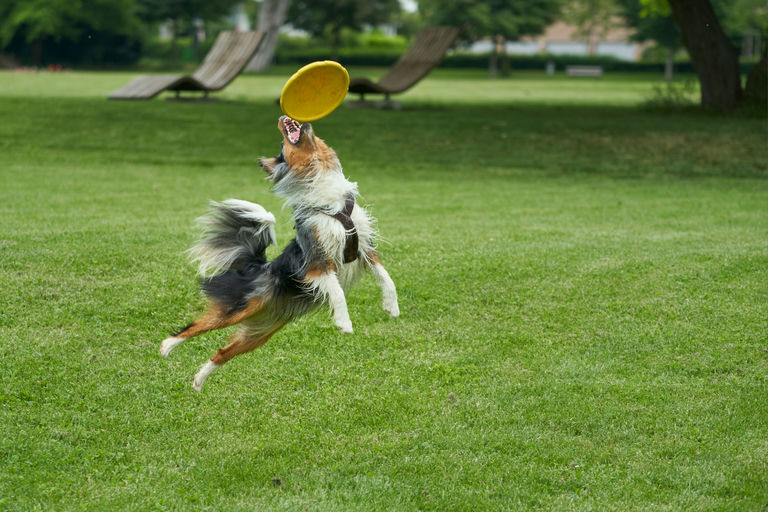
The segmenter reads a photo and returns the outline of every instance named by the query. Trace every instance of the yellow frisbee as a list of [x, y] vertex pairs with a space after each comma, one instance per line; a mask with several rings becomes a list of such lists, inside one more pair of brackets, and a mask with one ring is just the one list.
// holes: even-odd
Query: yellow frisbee
[[283, 88], [280, 99], [280, 106], [283, 113], [295, 120], [301, 122], [311, 122], [326, 116], [339, 106], [347, 94], [349, 83], [349, 76], [347, 70], [337, 62], [325, 60], [313, 62], [303, 67], [290, 77]]

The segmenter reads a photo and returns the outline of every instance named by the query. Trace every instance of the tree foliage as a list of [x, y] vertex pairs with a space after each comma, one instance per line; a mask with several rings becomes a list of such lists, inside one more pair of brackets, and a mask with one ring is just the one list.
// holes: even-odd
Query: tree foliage
[[556, 0], [523, 0], [512, 2], [501, 0], [419, 0], [419, 9], [428, 24], [456, 26], [462, 28], [462, 36], [471, 39], [501, 35], [506, 39], [513, 40], [525, 35], [534, 35], [540, 33], [555, 20], [560, 11], [560, 2]]
[[615, 0], [577, 0], [563, 3], [562, 20], [577, 27], [576, 35], [584, 39], [588, 42], [590, 54], [594, 53], [594, 48], [597, 41], [604, 37], [616, 24], [616, 19], [619, 9]]
[[89, 31], [106, 32], [123, 35], [133, 34], [140, 27], [134, 15], [134, 0], [3, 0], [0, 11], [0, 44], [5, 46], [18, 36], [28, 43], [45, 38], [50, 38], [56, 41], [67, 40], [76, 40]]
[[497, 53], [501, 48], [501, 74], [504, 75], [508, 66], [503, 44], [504, 40], [515, 40], [525, 35], [535, 35], [544, 31], [548, 25], [554, 22], [560, 11], [560, 0], [521, 0], [514, 2], [503, 0], [419, 0], [419, 9], [427, 23], [431, 25], [443, 25], [459, 27], [461, 31], [460, 37], [470, 40], [474, 40], [489, 37], [494, 41], [494, 50], [489, 60], [489, 71], [491, 76], [497, 76]]
[[142, 43], [150, 29], [160, 22], [171, 19], [179, 23], [190, 22], [194, 19], [213, 20], [226, 15], [239, 0], [1, 0], [0, 5], [0, 49], [13, 54], [22, 61], [33, 64], [60, 63], [96, 65], [127, 64], [136, 61], [141, 55]]
[[399, 0], [294, 0], [291, 5], [288, 17], [293, 26], [305, 30], [316, 37], [328, 37], [335, 52], [340, 47], [342, 29], [347, 28], [359, 31], [364, 25], [377, 25], [390, 21], [400, 10]]
[[195, 26], [195, 22], [199, 20], [203, 22], [218, 19], [230, 12], [236, 4], [241, 3], [241, 0], [136, 0], [138, 7], [138, 16], [147, 23], [168, 21], [172, 39], [169, 57], [169, 63], [172, 67], [176, 65], [177, 39], [180, 34], [188, 31], [192, 33], [193, 39], [193, 55], [197, 56], [199, 42]]
[[91, 63], [124, 63], [138, 57], [141, 46], [140, 41], [141, 25], [135, 14], [135, 0], [4, 0], [0, 5], [0, 48], [38, 65], [48, 61], [60, 59]]
[[[768, 3], [764, 0], [710, 0], [710, 4], [716, 15], [722, 28], [731, 41], [736, 42], [748, 31], [757, 31], [768, 36]], [[674, 23], [674, 17], [668, 0], [622, 0], [622, 4], [631, 23], [639, 18], [642, 26], [642, 20], [649, 20], [648, 23], [662, 22], [667, 23]], [[654, 36], [647, 38], [659, 41]]]
[[668, 5], [665, 0], [663, 4], [649, 4], [647, 0], [621, 0], [622, 13], [628, 24], [636, 30], [633, 39], [637, 41], [656, 41], [659, 45], [669, 48], [676, 48], [682, 45], [682, 37], [679, 27], [672, 16]]
[[138, 9], [137, 13], [140, 18], [146, 21], [153, 22], [172, 20], [179, 22], [190, 22], [198, 18], [206, 21], [215, 20], [231, 12], [234, 6], [242, 2], [242, 0], [136, 0]]

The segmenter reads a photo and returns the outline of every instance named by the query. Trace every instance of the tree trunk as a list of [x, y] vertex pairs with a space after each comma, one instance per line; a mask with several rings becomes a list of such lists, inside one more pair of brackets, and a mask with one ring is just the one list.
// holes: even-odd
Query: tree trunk
[[198, 61], [199, 45], [198, 30], [197, 26], [193, 22], [192, 39], [192, 54], [193, 62], [197, 63]]
[[499, 76], [504, 77], [508, 77], [510, 65], [509, 64], [509, 58], [506, 52], [506, 47], [505, 45], [506, 41], [503, 35], [499, 35], [497, 38], [497, 46], [499, 61]]
[[597, 40], [595, 26], [591, 24], [590, 25], [587, 30], [587, 52], [589, 56], [594, 56], [596, 52]]
[[725, 35], [711, 5], [709, 0], [669, 0], [669, 4], [681, 32], [693, 65], [699, 77], [701, 89], [701, 103], [704, 107], [723, 112], [732, 110], [742, 96], [738, 58], [738, 52]]
[[178, 20], [172, 19], [170, 25], [171, 27], [172, 37], [169, 55], [169, 66], [171, 69], [175, 68], [177, 56], [178, 34]]
[[768, 105], [768, 47], [766, 47], [761, 59], [753, 68], [748, 75], [745, 87], [745, 96], [750, 100], [756, 102], [764, 107]]
[[489, 57], [489, 78], [493, 79], [498, 77], [498, 56], [497, 51], [495, 45], [494, 46], [492, 52]]
[[284, 23], [286, 19], [287, 13], [291, 0], [263, 0], [259, 12], [257, 25], [256, 29], [264, 32], [264, 37], [256, 53], [248, 65], [246, 69], [250, 71], [265, 71], [270, 66], [276, 50], [279, 39], [279, 29]]
[[674, 66], [674, 59], [676, 51], [676, 48], [670, 46], [667, 48], [667, 52], [665, 64], [665, 70], [664, 74], [665, 78], [665, 81], [669, 82], [673, 80]]
[[32, 45], [32, 52], [33, 62], [35, 63], [35, 67], [38, 68], [42, 67], [43, 43], [42, 37], [37, 37], [39, 38], [35, 39]]
[[497, 78], [499, 70], [499, 59], [500, 49], [498, 41], [500, 36], [495, 36], [491, 38], [492, 47], [492, 51], [489, 58], [489, 78], [493, 79]]

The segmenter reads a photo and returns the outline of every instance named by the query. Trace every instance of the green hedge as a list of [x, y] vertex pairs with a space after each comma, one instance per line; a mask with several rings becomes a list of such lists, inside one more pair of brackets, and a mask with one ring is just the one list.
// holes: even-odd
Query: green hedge
[[[379, 48], [343, 48], [338, 51], [338, 61], [346, 66], [391, 66], [405, 50], [396, 48], [383, 50]], [[275, 58], [275, 64], [284, 64], [301, 65], [318, 60], [331, 59], [335, 57], [333, 51], [327, 47], [306, 48], [298, 51], [288, 51], [278, 48]]]
[[[600, 65], [607, 72], [654, 72], [663, 73], [665, 64], [657, 62], [628, 62], [605, 56], [557, 55], [537, 55], [529, 56], [509, 55], [510, 70], [545, 70], [548, 62], [554, 62], [557, 70], [562, 71], [566, 65]], [[386, 48], [375, 46], [362, 46], [341, 48], [338, 53], [338, 59], [344, 66], [366, 66], [389, 67], [406, 51], [407, 45], [393, 45]], [[286, 44], [278, 48], [275, 58], [275, 64], [300, 66], [313, 61], [334, 58], [333, 50], [326, 46], [318, 46]], [[444, 58], [439, 67], [444, 68], [487, 69], [490, 55], [456, 52]], [[166, 66], [171, 42], [154, 40], [144, 45], [143, 58], [156, 61], [161, 66]], [[181, 66], [193, 63], [190, 37], [181, 37], [178, 42], [177, 64]], [[209, 38], [199, 44], [197, 60], [201, 62], [214, 42], [214, 38]], [[675, 71], [681, 73], [695, 72], [689, 60], [675, 62]], [[741, 63], [742, 72], [746, 75], [757, 61], [746, 61]]]
[[[539, 55], [529, 56], [509, 55], [509, 61], [511, 70], [545, 70], [548, 62], [553, 62], [558, 70], [562, 71], [566, 65], [600, 65], [607, 72], [653, 72], [664, 73], [664, 63], [650, 62], [628, 62], [605, 56], [557, 55]], [[391, 50], [383, 51], [377, 48], [348, 48], [339, 50], [338, 61], [346, 66], [391, 66], [403, 52]], [[332, 58], [333, 54], [329, 47], [317, 47], [298, 51], [278, 50], [275, 59], [276, 64], [302, 65], [312, 61]], [[490, 54], [457, 53], [445, 57], [439, 67], [445, 68], [487, 69]], [[695, 72], [690, 61], [677, 61], [674, 71], [684, 73]], [[741, 62], [742, 73], [747, 73], [755, 63], [751, 61]]]

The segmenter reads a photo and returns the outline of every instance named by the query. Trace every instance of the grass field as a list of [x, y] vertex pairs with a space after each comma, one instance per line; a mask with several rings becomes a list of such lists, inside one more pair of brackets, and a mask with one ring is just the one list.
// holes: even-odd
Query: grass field
[[275, 99], [287, 75], [274, 72], [266, 76], [243, 76], [224, 91], [221, 103], [109, 102], [104, 96], [133, 76], [125, 73], [0, 74], [0, 510], [283, 510], [354, 511], [461, 510], [763, 510], [768, 500], [768, 258], [766, 252], [768, 155], [765, 120], [714, 116], [686, 110], [670, 115], [639, 107], [656, 83], [651, 76], [635, 82], [623, 77], [576, 81], [532, 75], [488, 82], [482, 74], [438, 72], [402, 98], [402, 112], [341, 109], [313, 126], [337, 151], [386, 238], [379, 251], [399, 290], [402, 318], [392, 320], [380, 308], [380, 293], [369, 277], [347, 297], [356, 334], [339, 335], [325, 310], [290, 325], [258, 351], [235, 359], [209, 379], [201, 395], [191, 391], [192, 375], [223, 344], [226, 333], [211, 333], [179, 347], [166, 361], [158, 355], [159, 341], [191, 320], [203, 302], [183, 252], [195, 240], [194, 220], [212, 199], [236, 197], [260, 203], [277, 215], [280, 245], [292, 238], [292, 224], [255, 163], [280, 151]]

